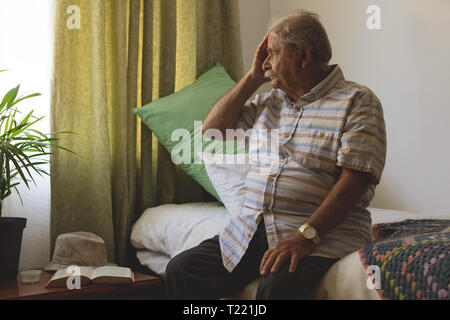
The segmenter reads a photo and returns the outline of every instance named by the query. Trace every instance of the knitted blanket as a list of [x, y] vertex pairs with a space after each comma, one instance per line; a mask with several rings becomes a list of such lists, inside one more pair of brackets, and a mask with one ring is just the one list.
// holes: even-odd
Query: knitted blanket
[[424, 220], [405, 220], [401, 222], [373, 225], [373, 242], [359, 250], [361, 260], [366, 270], [371, 265], [371, 270], [378, 269], [380, 277], [376, 289], [382, 299], [388, 299], [403, 300], [407, 299], [420, 300], [449, 300], [450, 278], [450, 220], [441, 220], [428, 219]]

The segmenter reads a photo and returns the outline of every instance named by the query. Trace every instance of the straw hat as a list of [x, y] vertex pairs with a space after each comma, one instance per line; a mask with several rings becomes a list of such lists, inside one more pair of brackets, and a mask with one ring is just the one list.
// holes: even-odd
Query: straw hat
[[45, 266], [44, 270], [49, 271], [57, 271], [65, 268], [71, 265], [84, 266], [116, 266], [116, 264], [110, 263], [108, 262], [105, 243], [102, 238], [92, 233], [86, 232], [74, 232], [57, 235], [52, 261]]

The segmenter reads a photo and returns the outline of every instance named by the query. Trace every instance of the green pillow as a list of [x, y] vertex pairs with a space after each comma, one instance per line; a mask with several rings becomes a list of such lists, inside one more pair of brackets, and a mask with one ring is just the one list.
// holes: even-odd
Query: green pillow
[[172, 156], [174, 163], [180, 166], [207, 191], [217, 199], [221, 200], [208, 177], [204, 164], [198, 156], [199, 151], [206, 151], [212, 153], [222, 153], [233, 154], [246, 152], [245, 148], [241, 147], [234, 141], [228, 141], [210, 140], [201, 133], [201, 122], [194, 123], [194, 121], [203, 121], [210, 110], [219, 99], [235, 85], [235, 83], [220, 64], [217, 65], [202, 75], [192, 84], [177, 92], [148, 104], [140, 108], [134, 108], [133, 112], [139, 116], [147, 127], [152, 130], [160, 141]]

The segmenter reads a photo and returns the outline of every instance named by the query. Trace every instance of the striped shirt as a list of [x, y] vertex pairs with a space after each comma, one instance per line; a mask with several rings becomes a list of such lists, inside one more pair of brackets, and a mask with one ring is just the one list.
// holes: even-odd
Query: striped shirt
[[292, 236], [297, 230], [320, 205], [338, 180], [343, 167], [370, 173], [372, 183], [363, 197], [352, 209], [341, 223], [322, 239], [310, 255], [336, 258], [340, 258], [371, 242], [371, 223], [370, 212], [366, 209], [374, 195], [375, 186], [379, 183], [384, 166], [386, 151], [386, 133], [381, 103], [370, 89], [354, 82], [346, 81], [339, 66], [335, 64], [331, 73], [311, 90], [297, 101], [293, 101], [283, 91], [276, 89], [261, 95], [257, 95], [246, 103], [235, 126], [244, 130], [252, 129], [249, 152], [252, 164], [245, 182], [245, 201], [240, 213], [231, 219], [219, 235], [223, 264], [230, 273], [242, 258], [262, 218], [265, 224], [267, 238], [269, 247]]

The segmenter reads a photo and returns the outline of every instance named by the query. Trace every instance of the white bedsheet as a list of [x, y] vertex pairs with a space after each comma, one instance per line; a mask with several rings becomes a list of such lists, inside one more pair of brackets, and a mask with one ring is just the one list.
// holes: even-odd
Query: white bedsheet
[[168, 255], [163, 253], [146, 250], [142, 250], [137, 252], [137, 257], [141, 264], [147, 267], [160, 276], [164, 278], [165, 270], [167, 265], [172, 258]]
[[[199, 244], [202, 240], [212, 237], [224, 226], [229, 217], [224, 207], [217, 203], [193, 203], [180, 205], [166, 205], [150, 209], [143, 214], [133, 228], [132, 237], [132, 242], [134, 246], [140, 249], [137, 253], [137, 257], [140, 262], [164, 278], [165, 268], [171, 257], [185, 250]], [[361, 262], [358, 251], [356, 251], [343, 258], [333, 265], [321, 281], [314, 295], [314, 299], [365, 300], [376, 300], [380, 298], [376, 290], [367, 288], [368, 275]], [[450, 219], [450, 215], [420, 214], [402, 211], [376, 208], [369, 208], [372, 219], [372, 224], [396, 222], [408, 219]], [[255, 298], [258, 280], [255, 280], [232, 299], [243, 299], [250, 300]]]

